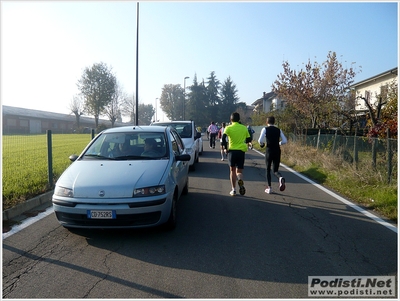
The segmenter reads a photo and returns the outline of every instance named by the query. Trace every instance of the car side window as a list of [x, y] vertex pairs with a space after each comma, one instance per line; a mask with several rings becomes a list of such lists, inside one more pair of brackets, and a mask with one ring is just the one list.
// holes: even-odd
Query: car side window
[[184, 145], [180, 137], [175, 131], [171, 131], [171, 137], [172, 147], [174, 154], [179, 155], [180, 153], [181, 155], [184, 150]]

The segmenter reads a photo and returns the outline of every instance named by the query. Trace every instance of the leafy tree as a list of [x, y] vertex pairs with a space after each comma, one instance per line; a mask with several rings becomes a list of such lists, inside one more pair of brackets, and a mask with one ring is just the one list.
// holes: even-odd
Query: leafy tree
[[[225, 121], [229, 121], [230, 114], [243, 106], [243, 112], [246, 112], [246, 103], [238, 103], [239, 99], [237, 92], [236, 86], [229, 76], [222, 85], [216, 77], [214, 71], [211, 72], [207, 83], [199, 82], [197, 78], [197, 74], [194, 75], [192, 85], [187, 87], [190, 91], [187, 95], [185, 106], [185, 118], [195, 121], [198, 126], [205, 127], [209, 125], [211, 121], [220, 122]], [[184, 95], [181, 85], [164, 85], [160, 99], [160, 106], [170, 120], [174, 120], [181, 119], [183, 108]]]
[[346, 69], [337, 60], [335, 52], [329, 52], [326, 60], [321, 66], [316, 61], [311, 65], [310, 59], [305, 66], [305, 70], [296, 71], [291, 69], [287, 61], [283, 63], [283, 73], [279, 74], [277, 79], [272, 86], [272, 91], [276, 93], [278, 97], [285, 100], [287, 104], [292, 106], [294, 111], [305, 117], [300, 127], [312, 127], [310, 128], [324, 127], [331, 124], [336, 125], [339, 123], [344, 111], [344, 104], [349, 92], [355, 74], [354, 68]]
[[155, 113], [155, 110], [152, 104], [144, 105], [146, 104], [139, 104], [138, 107], [138, 111], [140, 112], [138, 121], [139, 125], [148, 125], [150, 124]]
[[77, 84], [78, 87], [85, 100], [84, 105], [85, 111], [94, 116], [96, 129], [98, 125], [99, 116], [103, 114], [105, 108], [110, 102], [115, 91], [116, 78], [109, 67], [102, 62], [93, 64], [93, 66], [85, 68], [81, 78]]
[[198, 126], [204, 127], [209, 124], [209, 118], [207, 113], [207, 109], [208, 105], [206, 94], [206, 89], [203, 83], [199, 83], [197, 79], [196, 73], [193, 78], [193, 84], [187, 88], [191, 91], [188, 94], [187, 106], [186, 113], [187, 119], [195, 121]]
[[178, 84], [175, 85], [171, 84], [164, 85], [160, 99], [160, 106], [170, 120], [178, 120], [182, 119], [183, 113], [183, 103], [184, 97], [183, 88]]

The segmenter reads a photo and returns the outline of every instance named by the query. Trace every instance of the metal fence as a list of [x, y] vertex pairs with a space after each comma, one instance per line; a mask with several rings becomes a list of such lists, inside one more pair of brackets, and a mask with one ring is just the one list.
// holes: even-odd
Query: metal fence
[[387, 139], [374, 138], [370, 138], [363, 136], [358, 136], [355, 134], [354, 136], [342, 135], [337, 132], [335, 134], [327, 133], [321, 134], [321, 130], [317, 134], [307, 135], [290, 135], [290, 138], [305, 145], [313, 147], [339, 156], [345, 161], [353, 164], [357, 167], [362, 162], [370, 165], [373, 170], [378, 170], [386, 174], [386, 179], [388, 184], [397, 179], [398, 147], [398, 143], [397, 139], [385, 138]]
[[52, 189], [55, 182], [63, 171], [72, 163], [68, 158], [70, 154], [80, 154], [93, 137], [94, 133], [86, 134], [53, 134], [49, 130], [46, 134], [28, 135], [2, 135], [2, 182], [3, 210], [48, 191]]
[[[322, 151], [330, 152], [334, 155], [340, 156], [343, 160], [356, 165], [363, 163], [371, 166], [372, 169], [377, 169], [386, 175], [386, 179], [388, 183], [392, 183], [397, 180], [398, 164], [398, 140], [389, 138], [384, 139], [374, 138], [368, 138], [364, 136], [359, 136], [360, 132], [351, 135], [341, 132], [333, 130], [322, 131], [317, 129], [312, 131], [305, 131], [303, 135], [298, 135], [287, 133], [285, 134], [289, 140], [297, 142], [307, 146], [314, 147]], [[254, 126], [253, 128], [255, 131], [253, 139], [258, 140], [261, 131], [264, 126]]]

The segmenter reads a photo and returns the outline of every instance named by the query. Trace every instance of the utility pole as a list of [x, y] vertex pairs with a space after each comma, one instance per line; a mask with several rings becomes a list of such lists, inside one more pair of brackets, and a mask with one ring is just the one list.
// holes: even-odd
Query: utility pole
[[137, 2], [137, 25], [136, 44], [136, 108], [135, 125], [138, 125], [138, 101], [139, 97], [138, 92], [138, 54], [139, 30], [139, 2]]

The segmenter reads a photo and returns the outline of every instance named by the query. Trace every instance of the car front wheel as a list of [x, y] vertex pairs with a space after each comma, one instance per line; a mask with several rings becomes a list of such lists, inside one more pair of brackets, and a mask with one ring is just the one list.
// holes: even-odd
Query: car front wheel
[[174, 230], [176, 226], [176, 216], [177, 196], [178, 195], [174, 194], [172, 201], [171, 209], [169, 218], [165, 225], [166, 230]]

